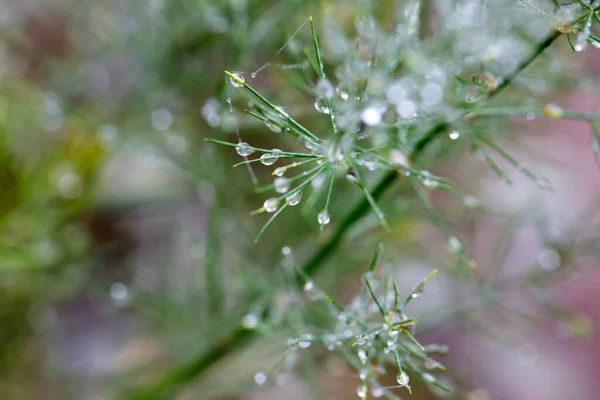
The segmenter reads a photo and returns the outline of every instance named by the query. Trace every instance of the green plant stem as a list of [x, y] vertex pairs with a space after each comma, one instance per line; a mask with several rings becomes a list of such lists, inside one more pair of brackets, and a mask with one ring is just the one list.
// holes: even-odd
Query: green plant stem
[[[196, 378], [230, 352], [246, 343], [258, 333], [254, 331], [243, 330], [238, 328], [215, 345], [210, 351], [201, 353], [190, 362], [177, 368], [154, 380], [152, 384], [137, 390], [125, 398], [137, 400], [149, 400], [162, 398], [169, 389], [183, 385]], [[328, 258], [337, 247], [348, 230], [369, 211], [370, 205], [366, 198], [359, 202], [349, 214], [343, 219], [330, 239], [316, 251], [316, 253], [299, 268], [306, 275], [313, 275], [321, 269]], [[521, 62], [515, 70], [500, 79], [498, 87], [493, 91], [489, 93], [488, 98], [494, 97], [512, 83], [517, 76], [560, 36], [559, 32], [555, 30], [537, 44], [529, 56]], [[409, 156], [410, 161], [416, 160], [433, 141], [455, 121], [440, 121], [428, 130], [416, 144]], [[384, 175], [371, 192], [372, 198], [377, 199], [402, 176], [394, 171], [389, 171]], [[468, 114], [474, 110], [468, 110], [463, 116]]]
[[546, 115], [543, 108], [535, 107], [505, 107], [500, 108], [479, 109], [469, 113], [469, 116], [478, 117], [502, 117], [506, 116], [510, 117], [523, 116], [527, 116], [532, 114], [536, 117], [542, 117], [554, 119], [580, 120], [595, 121], [600, 121], [600, 112], [584, 112], [569, 110], [562, 110], [559, 115], [550, 117]]

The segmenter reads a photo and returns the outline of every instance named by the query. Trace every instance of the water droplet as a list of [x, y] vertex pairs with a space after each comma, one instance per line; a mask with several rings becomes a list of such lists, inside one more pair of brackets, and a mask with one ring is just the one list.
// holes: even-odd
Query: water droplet
[[231, 84], [235, 87], [242, 87], [245, 80], [243, 76], [241, 74], [237, 73], [234, 72], [230, 78], [230, 80]]
[[327, 210], [323, 210], [321, 211], [320, 211], [317, 217], [317, 220], [320, 225], [326, 225], [330, 223], [330, 216]]
[[528, 366], [533, 366], [537, 363], [539, 356], [539, 352], [536, 346], [532, 344], [528, 343], [520, 346], [517, 351], [518, 355], [519, 362], [523, 365]]
[[307, 335], [302, 335], [302, 336], [298, 338], [298, 345], [301, 349], [305, 349], [311, 346], [313, 338], [314, 337], [310, 334], [305, 334]]
[[465, 205], [469, 207], [477, 207], [481, 206], [481, 203], [479, 199], [478, 200], [475, 196], [469, 195], [465, 195], [462, 200]]
[[283, 176], [286, 170], [286, 168], [284, 167], [279, 167], [274, 170], [273, 174], [279, 177]]
[[357, 180], [356, 174], [351, 170], [349, 170], [346, 174], [346, 180], [351, 183], [355, 183]]
[[434, 376], [428, 373], [423, 373], [421, 376], [424, 382], [428, 383], [432, 383], [436, 381]]
[[589, 31], [586, 32], [584, 28], [584, 31], [580, 32], [576, 38], [576, 42], [573, 47], [576, 52], [581, 52], [585, 50], [587, 48], [588, 44], [587, 38], [589, 35]]
[[405, 371], [401, 371], [397, 376], [397, 383], [402, 387], [406, 387], [409, 383], [409, 378]]
[[367, 386], [366, 384], [362, 384], [358, 386], [356, 392], [359, 398], [363, 399], [366, 398], [367, 392]]
[[128, 290], [127, 286], [123, 283], [119, 282], [116, 282], [111, 285], [110, 289], [110, 293], [111, 297], [115, 300], [121, 301], [126, 299], [128, 295]]
[[320, 173], [312, 179], [311, 184], [312, 187], [316, 189], [318, 189], [324, 183], [326, 178], [324, 173]]
[[324, 343], [328, 351], [333, 351], [338, 346], [338, 342], [336, 336], [332, 334], [327, 334], [324, 339]]
[[361, 346], [365, 345], [368, 342], [366, 341], [370, 338], [366, 335], [364, 334], [360, 334], [356, 336], [356, 339], [355, 344]]
[[320, 97], [330, 98], [332, 97], [334, 92], [334, 88], [330, 81], [327, 79], [320, 79], [316, 86], [316, 94]]
[[251, 75], [251, 77], [252, 79], [256, 78], [257, 74], [256, 72], [252, 72]]
[[361, 120], [368, 126], [375, 126], [381, 122], [384, 109], [381, 107], [371, 106], [366, 107], [368, 108], [363, 109], [360, 116]]
[[289, 256], [291, 254], [291, 250], [290, 247], [286, 246], [284, 246], [281, 251], [284, 256]]
[[265, 384], [267, 379], [266, 375], [262, 372], [259, 372], [254, 375], [254, 380], [256, 384], [260, 386]]
[[318, 300], [322, 298], [323, 294], [320, 289], [316, 287], [312, 281], [308, 281], [304, 284], [303, 289], [304, 291], [310, 300], [314, 301]]
[[351, 314], [350, 314], [347, 312], [342, 312], [337, 316], [337, 320], [344, 325], [346, 325], [351, 318]]
[[407, 98], [408, 92], [405, 86], [402, 82], [396, 82], [389, 86], [386, 90], [386, 97], [389, 102], [396, 105]]
[[450, 236], [447, 240], [447, 243], [450, 250], [451, 251], [455, 253], [460, 253], [462, 250], [462, 245], [458, 238], [454, 236]]
[[278, 193], [285, 193], [289, 190], [290, 186], [290, 182], [287, 178], [283, 177], [279, 177], [274, 180], [274, 184], [275, 190]]
[[415, 116], [416, 114], [417, 109], [415, 103], [409, 100], [403, 100], [397, 105], [396, 110], [398, 114], [401, 118], [411, 118]]
[[536, 185], [540, 188], [546, 190], [552, 190], [553, 188], [551, 182], [547, 179], [542, 177], [535, 180]]
[[329, 114], [330, 112], [330, 110], [323, 99], [324, 98], [318, 97], [315, 102], [314, 105], [315, 108], [319, 113], [324, 114]]
[[563, 116], [564, 112], [562, 108], [557, 105], [553, 103], [550, 103], [545, 105], [544, 109], [544, 113], [547, 117], [552, 118], [559, 118]]
[[438, 362], [437, 361], [430, 358], [429, 358], [425, 361], [424, 366], [425, 368], [430, 370], [432, 369], [436, 369], [442, 367], [442, 365]]
[[533, 121], [535, 118], [535, 114], [532, 112], [528, 112], [526, 115], [526, 119], [529, 121]]
[[219, 113], [221, 106], [218, 100], [214, 97], [208, 99], [202, 107], [201, 112], [202, 117], [204, 118], [208, 125], [212, 127], [218, 127], [221, 123], [221, 118]]
[[286, 197], [286, 203], [290, 206], [294, 206], [298, 205], [301, 200], [302, 196], [301, 192], [296, 192], [291, 194]]
[[556, 250], [552, 249], [544, 249], [537, 257], [538, 262], [543, 269], [549, 271], [553, 271], [560, 267], [562, 260], [559, 254]]
[[279, 133], [281, 132], [281, 128], [279, 126], [272, 122], [268, 120], [265, 120], [265, 124], [272, 132]]
[[358, 350], [357, 355], [362, 364], [366, 364], [367, 360], [367, 355], [365, 350], [361, 348], [361, 349]]
[[239, 142], [235, 149], [236, 149], [236, 151], [240, 156], [244, 157], [248, 156], [254, 152], [254, 151], [247, 142]]
[[347, 101], [349, 97], [348, 93], [342, 90], [338, 87], [336, 88], [336, 92], [343, 101]]
[[277, 198], [273, 197], [268, 199], [263, 203], [263, 207], [267, 212], [271, 213], [275, 212], [278, 208], [279, 204], [279, 200]]
[[381, 398], [384, 394], [384, 389], [379, 386], [373, 386], [371, 390], [371, 393], [374, 398]]
[[247, 329], [251, 330], [255, 328], [258, 324], [258, 319], [256, 315], [252, 314], [247, 314], [249, 315], [244, 316], [242, 320], [242, 326]]
[[438, 104], [442, 101], [443, 97], [443, 91], [440, 85], [431, 82], [425, 84], [420, 91], [421, 98], [424, 104], [429, 106], [433, 106]]
[[273, 148], [272, 153], [267, 153], [263, 154], [260, 158], [260, 162], [264, 165], [265, 165], [269, 166], [274, 164], [278, 159], [281, 152], [282, 151], [278, 149], [274, 149]]
[[276, 106], [276, 108], [279, 112], [279, 113], [285, 117], [289, 117], [289, 115], [287, 110], [288, 109], [282, 106]]
[[426, 171], [422, 171], [421, 175], [419, 178], [423, 184], [424, 186], [428, 186], [429, 187], [434, 185], [436, 181], [434, 180], [432, 175], [430, 172]]
[[455, 130], [449, 134], [449, 138], [452, 140], [457, 140], [460, 136], [460, 132], [459, 132]]
[[359, 378], [364, 381], [367, 377], [368, 373], [368, 370], [364, 368], [359, 371]]
[[450, 348], [446, 345], [433, 344], [425, 346], [425, 349], [427, 353], [435, 353], [444, 354], [448, 353], [449, 349]]
[[170, 111], [164, 108], [160, 108], [152, 112], [151, 119], [151, 123], [154, 129], [161, 131], [167, 130], [171, 126], [173, 121], [173, 117]]

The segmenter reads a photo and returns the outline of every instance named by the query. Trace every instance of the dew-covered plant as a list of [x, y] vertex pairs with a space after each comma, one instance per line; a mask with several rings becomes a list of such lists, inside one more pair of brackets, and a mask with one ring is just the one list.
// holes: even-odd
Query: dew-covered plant
[[[366, 399], [369, 392], [376, 398], [384, 396], [391, 399], [398, 399], [394, 394], [394, 389], [401, 388], [411, 391], [408, 372], [428, 384], [436, 386], [447, 392], [451, 389], [436, 379], [432, 372], [445, 369], [443, 365], [431, 357], [432, 354], [445, 354], [448, 350], [446, 346], [434, 344], [423, 346], [413, 335], [417, 321], [406, 314], [406, 307], [423, 293], [426, 283], [438, 270], [433, 270], [404, 297], [399, 293], [396, 285], [380, 264], [383, 248], [381, 244], [377, 249], [368, 271], [363, 275], [362, 289], [346, 306], [342, 306], [318, 287], [312, 279], [307, 279], [304, 284], [296, 289], [291, 288], [293, 307], [300, 312], [292, 312], [287, 319], [292, 329], [299, 330], [298, 335], [287, 340], [288, 349], [280, 365], [276, 366], [274, 374], [277, 381], [283, 383], [299, 357], [298, 352], [314, 345], [323, 346], [328, 352], [334, 352], [356, 371], [361, 382], [356, 391], [359, 398]], [[395, 365], [397, 385], [391, 386], [382, 385], [378, 378], [389, 372], [389, 365]], [[310, 321], [310, 315], [301, 315], [303, 313], [320, 314], [320, 324], [312, 326], [306, 323], [300, 325], [294, 322], [299, 320]], [[283, 263], [285, 273], [294, 272], [289, 251]], [[259, 380], [263, 382], [266, 378], [265, 372], [259, 372]], [[317, 304], [312, 307], [305, 307], [306, 302]]]
[[[202, 352], [193, 362], [162, 377], [132, 397], [142, 399], [190, 381], [247, 340], [279, 328], [292, 330], [283, 359], [271, 370], [258, 370], [254, 381], [261, 386], [272, 372], [276, 383], [282, 384], [301, 358], [301, 350], [319, 346], [340, 356], [357, 371], [360, 382], [356, 392], [359, 398], [378, 397], [398, 398], [396, 387], [410, 389], [409, 376], [447, 391], [452, 388], [437, 376], [445, 368], [430, 355], [448, 351], [444, 345], [421, 345], [416, 330], [418, 318], [404, 309], [423, 292], [424, 286], [437, 270], [428, 275], [405, 297], [399, 292], [390, 274], [379, 266], [380, 248], [363, 280], [358, 294], [344, 306], [316, 284], [316, 274], [326, 269], [328, 259], [362, 218], [373, 215], [383, 232], [393, 232], [398, 213], [391, 202], [384, 203], [383, 194], [396, 183], [406, 189], [402, 195], [419, 204], [442, 237], [454, 261], [445, 266], [455, 281], [468, 282], [479, 307], [500, 307], [501, 285], [493, 282], [498, 262], [480, 269], [438, 209], [435, 198], [443, 191], [474, 212], [494, 212], [475, 196], [463, 193], [461, 186], [440, 171], [438, 160], [463, 161], [449, 157], [458, 146], [470, 147], [472, 155], [498, 175], [498, 184], [511, 184], [514, 171], [545, 192], [554, 190], [550, 181], [522, 163], [502, 145], [508, 118], [584, 120], [591, 126], [591, 150], [600, 155], [600, 110], [585, 112], [564, 109], [546, 99], [558, 80], [572, 81], [559, 57], [549, 57], [550, 46], [562, 37], [576, 54], [590, 46], [599, 47], [600, 6], [597, 1], [560, 2], [556, 1], [405, 1], [381, 23], [366, 11], [355, 17], [352, 34], [332, 11], [321, 25], [310, 16], [277, 53], [285, 62], [267, 62], [250, 73], [226, 71], [226, 105], [218, 115], [215, 98], [204, 104], [203, 115], [211, 127], [227, 117], [230, 122], [227, 138], [211, 138], [206, 141], [232, 148], [243, 159], [234, 166], [246, 166], [257, 193], [264, 194], [253, 213], [270, 215], [256, 235], [257, 242], [285, 211], [300, 213], [321, 230], [313, 238], [321, 241], [315, 250], [302, 255], [298, 264], [289, 260], [291, 249], [284, 246], [284, 284], [274, 283], [266, 293], [241, 306], [242, 320], [226, 333], [213, 351]], [[270, 99], [259, 78], [267, 68], [280, 70], [290, 84], [291, 105]], [[535, 294], [545, 308], [557, 310], [561, 307], [543, 295], [547, 279], [535, 275], [523, 277], [522, 287]], [[281, 148], [256, 145], [264, 139], [246, 136], [243, 126], [258, 127]], [[569, 259], [550, 248], [540, 265], [559, 265]], [[348, 209], [347, 191], [337, 198], [335, 188], [352, 188], [361, 199]], [[478, 314], [462, 304], [448, 314], [476, 320]], [[276, 293], [287, 289], [291, 298], [282, 312], [278, 307]], [[384, 386], [379, 377], [392, 373], [397, 377], [397, 386]], [[263, 186], [255, 169], [270, 172], [269, 183]], [[303, 27], [310, 27], [310, 38], [301, 39]]]

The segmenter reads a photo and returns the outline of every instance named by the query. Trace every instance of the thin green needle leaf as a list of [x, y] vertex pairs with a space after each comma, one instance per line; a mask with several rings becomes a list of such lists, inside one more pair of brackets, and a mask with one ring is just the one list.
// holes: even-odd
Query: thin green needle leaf
[[[313, 20], [311, 15], [310, 20], [311, 30], [312, 36], [318, 67], [318, 71], [320, 75], [320, 79], [325, 80], [326, 77], [319, 47]], [[331, 126], [334, 134], [337, 134], [337, 128], [335, 122], [335, 116], [332, 107], [331, 102], [329, 98], [325, 97], [323, 100], [326, 106], [329, 110], [329, 117]]]
[[[301, 155], [302, 153], [295, 155], [288, 155], [283, 153], [282, 152], [280, 156], [279, 153], [277, 157], [279, 159], [294, 158], [308, 158], [312, 159], [309, 161], [316, 161], [321, 157], [312, 155], [307, 154], [305, 155]], [[242, 165], [254, 163], [263, 161], [259, 158], [248, 160], [247, 160], [234, 164], [233, 167], [237, 167]]]
[[405, 300], [402, 306], [402, 309], [406, 307], [406, 306], [411, 300], [416, 298], [424, 291], [425, 285], [438, 271], [437, 269], [432, 270], [427, 276], [416, 285], [413, 288]]
[[[404, 373], [401, 364], [400, 356], [396, 348], [393, 353], [394, 355], [394, 361], [398, 372], [396, 373], [399, 375]], [[406, 385], [405, 387], [407, 391], [411, 394], [412, 394], [410, 385]]]
[[334, 306], [338, 311], [343, 312], [344, 312], [344, 308], [338, 304], [335, 300], [328, 295], [325, 295], [326, 300]]
[[356, 163], [352, 163], [356, 179], [356, 183], [359, 188], [363, 193], [374, 213], [381, 225], [386, 231], [390, 231], [390, 227], [385, 218], [385, 214], [383, 212], [379, 207], [370, 192], [366, 188], [359, 171], [358, 167]]
[[384, 247], [383, 243], [379, 243], [376, 248], [375, 251], [374, 255], [371, 262], [369, 270], [374, 271], [380, 263], [383, 254], [384, 248]]
[[[311, 181], [319, 172], [326, 168], [326, 165], [319, 165], [307, 171], [305, 171], [295, 176], [288, 178], [289, 183], [294, 182], [302, 178], [311, 175], [315, 175], [310, 178]], [[275, 186], [274, 184], [271, 184], [259, 187], [254, 189], [256, 193], [262, 193], [274, 190]], [[293, 192], [293, 190], [289, 192]]]
[[427, 361], [427, 356], [423, 353], [421, 353], [415, 350], [412, 346], [408, 346], [401, 341], [397, 341], [395, 344], [405, 352], [410, 354], [419, 359], [423, 361]]
[[467, 135], [475, 148], [482, 154], [486, 162], [499, 177], [507, 184], [512, 185], [512, 181], [490, 156], [486, 149], [480, 145], [480, 144], [475, 138], [473, 134], [467, 132]]
[[367, 277], [365, 277], [365, 283], [372, 298], [376, 304], [382, 316], [385, 317], [385, 311], [384, 309], [377, 298]]
[[252, 116], [261, 121], [264, 122], [268, 119], [267, 118], [252, 111], [248, 110], [244, 110], [247, 114]]
[[[249, 145], [248, 144], [248, 148], [254, 151], [266, 153], [271, 154], [276, 153], [280, 156], [287, 156], [303, 158], [322, 158], [321, 156], [317, 156], [313, 154], [305, 153], [297, 153], [293, 152], [279, 151], [271, 149], [267, 149], [259, 148]], [[232, 143], [210, 138], [206, 138], [205, 141], [212, 143], [224, 145], [230, 147], [237, 147], [240, 143]]]
[[269, 101], [243, 80], [228, 71], [224, 71], [231, 79], [235, 80], [238, 84], [242, 85], [249, 91], [259, 100], [269, 108], [276, 113], [287, 120], [288, 122], [302, 134], [307, 137], [313, 140], [318, 142], [320, 140], [307, 129], [291, 117], [279, 107], [275, 105]]
[[566, 37], [569, 45], [572, 51], [572, 55], [574, 55], [578, 52], [576, 50], [573, 42], [570, 35], [568, 34], [567, 33]]
[[398, 309], [399, 299], [398, 291], [397, 286], [395, 282], [393, 282], [394, 298], [394, 309]]
[[404, 334], [408, 337], [411, 342], [417, 346], [420, 350], [424, 351], [425, 349], [417, 340], [409, 331], [403, 331]]
[[285, 203], [276, 211], [260, 230], [255, 239], [255, 243], [257, 243], [262, 235], [266, 229], [276, 218], [288, 205], [289, 204]]
[[591, 145], [595, 155], [596, 161], [599, 167], [600, 167], [600, 123], [590, 123], [590, 127], [592, 135]]
[[431, 203], [426, 192], [422, 189], [418, 183], [412, 176], [408, 180], [411, 185], [419, 201], [431, 219], [434, 224], [444, 236], [451, 250], [459, 255], [468, 266], [472, 268], [476, 268], [476, 264], [472, 257], [468, 255], [456, 237], [452, 236], [447, 229], [445, 224]]
[[373, 198], [370, 193], [363, 184], [357, 181], [357, 185], [360, 188], [372, 209], [375, 215], [379, 221], [381, 225], [386, 231], [390, 231], [390, 227], [385, 218], [385, 214], [383, 212], [379, 207]]
[[279, 174], [279, 173], [283, 174], [288, 170], [294, 168], [299, 167], [306, 164], [314, 162], [319, 160], [321, 158], [314, 158], [316, 159], [312, 159], [299, 162], [295, 162], [289, 165], [281, 167], [276, 168], [272, 173], [272, 175], [273, 175], [282, 176], [277, 174]]
[[[325, 206], [324, 210], [328, 212], [328, 210], [330, 202], [334, 182], [335, 174], [333, 169], [331, 169], [330, 176], [330, 180], [327, 194], [326, 199]], [[325, 224], [321, 224], [320, 226], [320, 230], [323, 231]]]
[[321, 79], [325, 79], [325, 75], [323, 67], [323, 65], [319, 48], [316, 34], [313, 21], [312, 16], [309, 17], [310, 22], [312, 37], [316, 55], [317, 61], [319, 67], [320, 75]]
[[542, 179], [531, 171], [518, 162], [513, 158], [494, 142], [485, 134], [486, 133], [481, 132], [477, 134], [478, 138], [504, 159], [510, 164], [519, 172], [525, 176], [533, 181], [536, 185], [542, 189], [550, 191], [554, 190], [549, 182], [544, 179]]

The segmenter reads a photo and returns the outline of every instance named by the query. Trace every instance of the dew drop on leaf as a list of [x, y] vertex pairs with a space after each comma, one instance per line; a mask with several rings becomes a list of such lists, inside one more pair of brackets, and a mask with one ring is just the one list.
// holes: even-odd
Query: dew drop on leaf
[[278, 208], [279, 204], [279, 200], [277, 198], [273, 197], [268, 199], [263, 203], [263, 207], [266, 211], [270, 213], [275, 212]]
[[253, 153], [254, 151], [247, 142], [239, 142], [235, 149], [236, 149], [236, 151], [240, 156], [245, 157]]
[[241, 74], [237, 73], [233, 73], [231, 74], [234, 76], [230, 77], [230, 81], [233, 86], [236, 87], [242, 87], [245, 80], [243, 76]]
[[275, 190], [278, 193], [285, 193], [289, 190], [290, 186], [290, 183], [288, 179], [284, 177], [279, 177], [274, 180], [274, 184]]
[[401, 371], [397, 376], [397, 383], [402, 387], [403, 387], [407, 386], [409, 382], [409, 378], [405, 371]]
[[266, 376], [263, 372], [259, 372], [254, 375], [254, 380], [257, 385], [264, 385], [266, 381]]
[[291, 194], [286, 197], [286, 203], [290, 206], [294, 206], [298, 205], [301, 200], [302, 195], [301, 192], [297, 192]]
[[279, 126], [268, 120], [265, 120], [265, 124], [272, 132], [279, 133], [281, 132], [281, 128]]
[[242, 318], [242, 326], [245, 328], [250, 330], [255, 328], [258, 324], [258, 319], [256, 315], [252, 314], [248, 314]]
[[274, 164], [278, 159], [281, 152], [282, 151], [278, 149], [274, 149], [273, 148], [272, 153], [267, 153], [263, 154], [260, 158], [260, 162], [264, 165], [265, 165], [269, 166]]
[[317, 217], [318, 223], [321, 225], [326, 225], [330, 223], [330, 216], [327, 210], [323, 210], [321, 211], [320, 211]]
[[329, 108], [321, 97], [318, 97], [315, 102], [314, 105], [315, 108], [319, 113], [324, 114], [328, 114], [330, 113], [330, 109]]
[[358, 386], [356, 392], [359, 398], [366, 398], [367, 392], [367, 386], [364, 384], [362, 384]]

